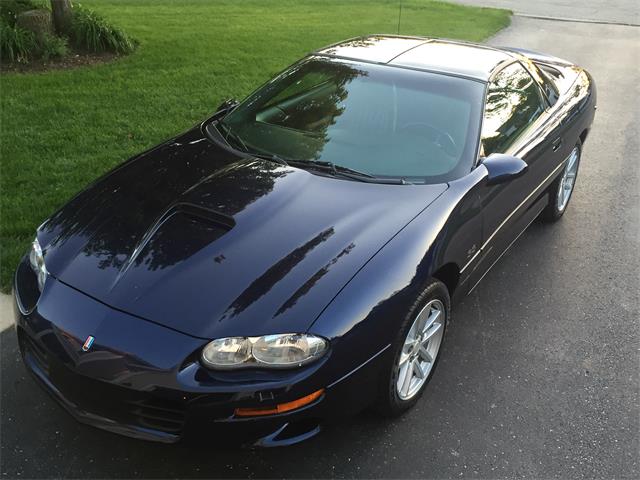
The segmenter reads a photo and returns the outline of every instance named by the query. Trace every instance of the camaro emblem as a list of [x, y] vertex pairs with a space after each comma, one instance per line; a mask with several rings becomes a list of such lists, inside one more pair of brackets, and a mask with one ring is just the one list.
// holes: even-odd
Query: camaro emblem
[[92, 335], [88, 336], [84, 343], [81, 350], [85, 352], [89, 350], [93, 344], [95, 339]]
[[477, 248], [477, 246], [478, 245], [474, 244], [468, 249], [467, 254], [467, 258], [469, 258], [473, 256], [476, 252]]

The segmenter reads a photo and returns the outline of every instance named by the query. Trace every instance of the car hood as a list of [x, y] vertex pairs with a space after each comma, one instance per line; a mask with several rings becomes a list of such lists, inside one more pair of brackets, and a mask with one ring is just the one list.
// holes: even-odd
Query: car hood
[[48, 220], [39, 230], [39, 238], [44, 248], [47, 268], [52, 276], [108, 305], [190, 335], [205, 338], [261, 335], [267, 333], [305, 331], [345, 284], [387, 241], [447, 189], [446, 185], [381, 185], [330, 178], [263, 160], [242, 158], [208, 140], [199, 128], [132, 159], [90, 186]]

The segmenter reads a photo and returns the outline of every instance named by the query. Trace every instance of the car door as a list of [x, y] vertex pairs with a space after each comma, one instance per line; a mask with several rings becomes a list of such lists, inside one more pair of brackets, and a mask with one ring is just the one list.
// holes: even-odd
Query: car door
[[491, 77], [487, 87], [481, 139], [480, 160], [494, 153], [502, 153], [515, 156], [525, 161], [528, 166], [526, 173], [518, 178], [495, 185], [484, 184], [479, 190], [483, 219], [482, 236], [483, 242], [477, 257], [471, 265], [470, 284], [472, 289], [519, 235], [537, 216], [544, 207], [543, 191], [541, 187], [548, 179], [550, 172], [557, 161], [556, 157], [562, 142], [557, 125], [551, 125], [552, 114], [549, 102], [539, 85], [522, 63], [516, 61], [504, 67]]

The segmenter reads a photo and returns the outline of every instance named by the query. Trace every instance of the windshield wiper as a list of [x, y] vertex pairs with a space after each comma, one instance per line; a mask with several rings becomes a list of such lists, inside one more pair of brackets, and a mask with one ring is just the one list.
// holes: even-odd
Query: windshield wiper
[[234, 141], [236, 143], [242, 146], [242, 152], [247, 154], [253, 157], [259, 158], [271, 161], [285, 166], [289, 165], [287, 161], [281, 157], [275, 154], [262, 153], [251, 151], [241, 137], [236, 134], [228, 127], [220, 122], [215, 123], [217, 129], [218, 125], [223, 131], [218, 130], [219, 134], [223, 136], [224, 140], [228, 142], [228, 137], [231, 137]]
[[395, 184], [411, 184], [403, 178], [389, 178], [377, 177], [368, 173], [356, 170], [345, 166], [337, 165], [332, 162], [327, 161], [309, 160], [288, 160], [288, 164], [302, 168], [314, 168], [329, 173], [334, 176], [347, 178], [363, 182], [372, 183]]
[[280, 164], [280, 165], [289, 166], [289, 161], [275, 154], [270, 154], [254, 152], [249, 152], [248, 150], [248, 152], [251, 156], [270, 161]]
[[414, 184], [403, 178], [386, 178], [377, 176], [341, 165], [337, 165], [330, 161], [310, 160], [286, 159], [276, 154], [251, 151], [241, 137], [240, 137], [228, 127], [219, 121], [212, 124], [218, 131], [226, 142], [230, 137], [236, 144], [241, 146], [244, 153], [254, 157], [266, 160], [286, 166], [293, 166], [304, 169], [310, 169], [317, 170], [335, 177], [341, 177], [363, 182], [370, 183], [405, 185]]
[[333, 162], [327, 161], [312, 161], [316, 165], [322, 165], [327, 167], [332, 170], [333, 174], [346, 173], [362, 177], [373, 178], [377, 178], [370, 174], [347, 167], [339, 165], [334, 164]]
[[227, 126], [220, 121], [215, 123], [215, 127], [222, 130], [221, 134], [225, 137], [224, 138], [227, 143], [230, 137], [237, 145], [241, 146], [242, 150], [246, 152], [250, 152], [247, 146], [241, 137], [234, 132]]

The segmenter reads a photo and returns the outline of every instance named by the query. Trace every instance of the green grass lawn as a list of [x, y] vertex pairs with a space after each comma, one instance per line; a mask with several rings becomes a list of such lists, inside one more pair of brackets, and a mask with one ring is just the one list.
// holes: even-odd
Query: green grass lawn
[[[1, 117], [0, 158], [0, 289], [10, 290], [12, 273], [21, 255], [25, 252], [37, 226], [76, 192], [93, 179], [132, 155], [184, 130], [211, 114], [222, 99], [233, 97], [241, 98], [270, 77], [309, 51], [346, 38], [373, 33], [397, 33], [398, 1], [368, 0], [130, 0], [83, 0], [82, 4], [97, 11], [140, 41], [139, 49], [132, 55], [104, 65], [43, 73], [1, 75], [0, 80]], [[424, 0], [404, 0], [400, 33], [481, 41], [509, 24], [509, 11], [475, 8]]]

